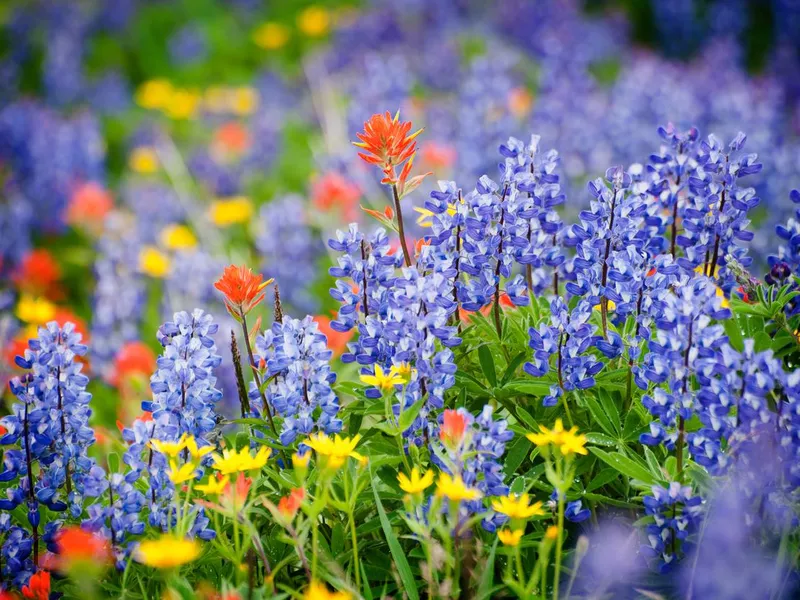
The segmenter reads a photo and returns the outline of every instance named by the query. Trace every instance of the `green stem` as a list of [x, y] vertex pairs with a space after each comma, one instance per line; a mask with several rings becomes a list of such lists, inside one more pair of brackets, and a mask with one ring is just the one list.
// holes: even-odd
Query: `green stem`
[[558, 535], [556, 543], [554, 581], [553, 596], [553, 600], [558, 600], [559, 596], [560, 575], [562, 556], [562, 551], [564, 528], [564, 499], [565, 493], [559, 489], [558, 508]]
[[518, 544], [515, 548], [515, 554], [517, 573], [517, 579], [519, 583], [520, 587], [524, 587], [525, 575], [524, 577], [523, 567], [521, 559], [521, 554]]

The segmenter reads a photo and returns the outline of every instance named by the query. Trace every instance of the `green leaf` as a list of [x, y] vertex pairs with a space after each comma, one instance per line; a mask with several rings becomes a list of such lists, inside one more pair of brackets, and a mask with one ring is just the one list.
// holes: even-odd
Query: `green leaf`
[[497, 387], [497, 380], [494, 362], [491, 352], [487, 345], [483, 345], [478, 348], [478, 356], [482, 371], [491, 388]]
[[402, 433], [399, 428], [385, 421], [375, 423], [370, 426], [374, 429], [378, 429], [390, 437], [394, 437]]
[[591, 444], [609, 447], [613, 447], [617, 445], [617, 440], [605, 434], [596, 432], [586, 433], [587, 442]]
[[595, 423], [599, 425], [605, 432], [611, 436], [615, 436], [616, 432], [610, 420], [598, 402], [592, 394], [586, 394], [583, 398], [588, 408]]
[[602, 470], [593, 478], [587, 487], [586, 492], [593, 492], [596, 490], [613, 481], [619, 477], [619, 472], [614, 468], [609, 467]]
[[606, 414], [611, 422], [614, 429], [615, 433], [619, 434], [620, 430], [620, 416], [619, 409], [614, 398], [606, 389], [600, 388], [598, 390], [598, 398]]
[[657, 458], [651, 449], [647, 447], [644, 447], [645, 458], [647, 462], [649, 468], [652, 473], [658, 477], [662, 477], [662, 469], [660, 464]]
[[399, 419], [399, 430], [404, 433], [412, 424], [419, 414], [427, 399], [426, 398], [422, 398], [401, 413]]
[[531, 443], [525, 436], [518, 436], [509, 446], [504, 464], [503, 471], [506, 475], [514, 474], [524, 460], [528, 453]]
[[744, 344], [744, 339], [742, 333], [742, 328], [736, 315], [734, 315], [732, 319], [727, 319], [723, 321], [724, 328], [729, 340], [731, 346], [738, 351], [742, 351]]
[[539, 427], [538, 423], [530, 413], [525, 409], [521, 407], [517, 407], [517, 414], [523, 422], [530, 430], [530, 432], [539, 432]]
[[371, 477], [371, 484], [376, 505], [383, 531], [388, 543], [390, 551], [398, 571], [401, 580], [406, 593], [411, 600], [419, 600], [419, 596], [415, 580], [406, 556], [394, 532], [386, 515], [376, 488], [374, 482], [374, 477]]
[[511, 360], [501, 380], [500, 386], [503, 386], [509, 381], [514, 374], [517, 369], [525, 360], [527, 356], [527, 352], [520, 352], [515, 358]]
[[548, 395], [551, 385], [551, 384], [545, 381], [525, 379], [519, 379], [510, 382], [504, 386], [504, 390], [540, 397]]
[[348, 433], [350, 437], [355, 436], [358, 432], [361, 426], [363, 419], [363, 413], [357, 413], [353, 412], [355, 413], [351, 413], [348, 426]]
[[601, 460], [622, 474], [650, 485], [652, 485], [657, 482], [652, 473], [647, 469], [633, 460], [618, 452], [609, 453], [601, 450], [595, 446], [588, 449]]
[[490, 598], [492, 594], [495, 557], [499, 539], [495, 538], [486, 563], [484, 567], [484, 571], [481, 577], [476, 597], [477, 600], [481, 600]]

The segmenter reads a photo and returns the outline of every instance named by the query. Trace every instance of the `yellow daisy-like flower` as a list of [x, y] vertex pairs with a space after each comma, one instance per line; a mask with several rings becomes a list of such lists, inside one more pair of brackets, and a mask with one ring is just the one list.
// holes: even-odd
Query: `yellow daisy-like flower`
[[170, 270], [170, 261], [168, 257], [154, 246], [144, 246], [140, 252], [139, 259], [139, 267], [142, 272], [152, 277], [161, 279], [167, 276]]
[[526, 438], [537, 446], [544, 446], [552, 444], [558, 444], [562, 434], [564, 431], [562, 419], [557, 419], [552, 430], [542, 425], [539, 426], [540, 430], [540, 433], [531, 433], [527, 434]]
[[266, 463], [271, 451], [268, 447], [263, 446], [255, 455], [251, 455], [248, 448], [243, 448], [239, 451], [227, 449], [223, 450], [222, 455], [215, 453], [212, 456], [214, 462], [212, 467], [224, 475], [261, 469]]
[[151, 448], [168, 457], [173, 458], [177, 458], [181, 452], [186, 448], [186, 442], [187, 438], [185, 434], [176, 442], [163, 441], [154, 439], [150, 441]]
[[310, 6], [299, 14], [297, 18], [298, 27], [302, 33], [310, 37], [320, 37], [324, 35], [328, 32], [330, 25], [330, 16], [327, 10], [319, 6]]
[[209, 445], [198, 447], [195, 437], [190, 435], [191, 436], [186, 436], [185, 443], [185, 447], [195, 463], [199, 463], [205, 456], [213, 452], [214, 448], [213, 446]]
[[451, 500], [458, 501], [475, 500], [480, 498], [483, 494], [478, 490], [473, 488], [469, 488], [464, 482], [460, 476], [453, 477], [446, 473], [440, 473], [436, 488], [436, 496], [445, 497]]
[[247, 116], [253, 114], [257, 109], [260, 101], [258, 92], [253, 87], [240, 87], [233, 89], [230, 98], [230, 111], [239, 116]]
[[587, 440], [585, 435], [577, 433], [577, 427], [573, 427], [570, 431], [566, 431], [561, 435], [561, 439], [558, 445], [562, 455], [567, 456], [574, 454], [588, 455], [588, 451], [585, 447]]
[[210, 208], [210, 217], [213, 223], [220, 227], [226, 227], [247, 222], [253, 216], [254, 210], [253, 205], [249, 199], [245, 197], [239, 196], [213, 202]]
[[495, 511], [512, 519], [527, 519], [533, 516], [540, 516], [545, 514], [542, 502], [529, 503], [529, 494], [525, 493], [516, 497], [510, 496], [501, 497], [492, 501], [492, 507]]
[[403, 385], [408, 382], [408, 378], [401, 375], [394, 366], [386, 373], [379, 364], [375, 364], [374, 375], [364, 374], [360, 375], [360, 380], [364, 383], [375, 387], [383, 391], [388, 391], [393, 389], [395, 385]]
[[137, 90], [135, 99], [137, 104], [145, 109], [158, 110], [167, 106], [172, 96], [174, 88], [170, 82], [164, 79], [155, 79], [143, 83]]
[[307, 468], [310, 462], [311, 454], [309, 453], [302, 455], [298, 453], [294, 453], [292, 456], [292, 464], [295, 469], [302, 469]]
[[331, 592], [324, 583], [316, 582], [312, 582], [307, 588], [303, 597], [306, 600], [351, 600], [351, 595], [345, 592]]
[[229, 478], [227, 475], [220, 478], [217, 478], [210, 476], [205, 484], [196, 485], [195, 488], [198, 492], [209, 495], [220, 495], [225, 489], [229, 482]]
[[552, 525], [546, 530], [545, 535], [545, 539], [552, 541], [556, 540], [558, 536], [558, 526]]
[[497, 532], [498, 538], [504, 545], [514, 547], [518, 546], [522, 537], [524, 533], [524, 529], [509, 530], [511, 529], [502, 529]]
[[254, 42], [259, 46], [267, 50], [276, 50], [284, 46], [288, 41], [290, 36], [290, 32], [289, 28], [282, 24], [274, 22], [267, 22], [257, 28], [253, 35]]
[[184, 225], [173, 224], [167, 226], [161, 231], [160, 238], [161, 244], [165, 247], [171, 250], [185, 250], [197, 247], [197, 240], [191, 229]]
[[162, 569], [179, 567], [195, 560], [201, 554], [201, 546], [196, 540], [182, 539], [166, 534], [155, 540], [149, 540], [140, 542], [133, 555], [137, 561], [148, 566]]
[[146, 146], [139, 146], [132, 150], [129, 159], [129, 166], [134, 172], [142, 174], [152, 174], [158, 171], [159, 167], [159, 162], [157, 154], [154, 148]]
[[[25, 295], [20, 298], [15, 313], [19, 320], [28, 323], [36, 325], [43, 325], [55, 318], [56, 310], [56, 306], [46, 299]], [[35, 333], [33, 337], [37, 337]]]
[[356, 460], [363, 461], [365, 457], [355, 451], [355, 447], [361, 439], [361, 435], [357, 435], [352, 438], [349, 437], [343, 438], [338, 435], [332, 438], [321, 432], [319, 432], [310, 436], [304, 443], [311, 448], [320, 456], [326, 457], [326, 465], [332, 469], [338, 469], [343, 465], [348, 457], [356, 458]]
[[171, 460], [168, 475], [173, 484], [177, 485], [193, 479], [196, 477], [196, 472], [197, 468], [195, 464], [191, 462], [185, 463], [179, 467], [175, 460]]
[[412, 494], [416, 494], [422, 492], [433, 484], [434, 474], [432, 470], [428, 470], [424, 476], [420, 476], [419, 468], [413, 466], [410, 477], [403, 473], [399, 473], [397, 478], [401, 489], [407, 493]]

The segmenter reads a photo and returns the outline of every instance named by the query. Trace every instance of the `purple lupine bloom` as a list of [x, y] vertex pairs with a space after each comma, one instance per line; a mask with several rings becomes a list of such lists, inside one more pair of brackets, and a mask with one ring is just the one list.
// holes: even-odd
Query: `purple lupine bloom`
[[678, 482], [670, 482], [667, 488], [655, 485], [651, 488], [652, 496], [645, 496], [643, 500], [646, 514], [654, 520], [646, 526], [647, 544], [642, 545], [641, 551], [644, 556], [654, 561], [662, 573], [672, 568], [680, 555], [682, 543], [697, 530], [703, 516], [703, 499], [699, 496], [694, 495], [691, 486], [685, 486]]

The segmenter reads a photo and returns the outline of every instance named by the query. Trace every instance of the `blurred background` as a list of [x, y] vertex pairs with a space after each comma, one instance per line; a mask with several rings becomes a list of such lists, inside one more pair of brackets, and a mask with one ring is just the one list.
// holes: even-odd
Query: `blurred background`
[[[800, 185], [800, 0], [401, 0], [348, 1], [162, 0], [4, 0], [0, 12], [0, 379], [13, 373], [13, 360], [39, 325], [52, 319], [75, 321], [91, 344], [89, 366], [102, 422], [131, 421], [155, 361], [155, 329], [174, 310], [203, 307], [222, 321], [220, 347], [228, 333], [225, 311], [212, 286], [224, 264], [244, 262], [278, 280], [287, 311], [296, 316], [314, 313], [336, 349], [347, 341], [327, 327], [330, 314], [327, 239], [348, 222], [369, 220], [360, 207], [383, 209], [386, 199], [373, 171], [360, 164], [350, 143], [371, 113], [391, 110], [425, 128], [416, 165], [435, 174], [409, 201], [418, 208], [437, 179], [454, 179], [466, 190], [484, 173], [495, 176], [499, 144], [511, 136], [541, 135], [541, 146], [560, 152], [560, 172], [567, 195], [564, 218], [569, 222], [588, 201], [586, 183], [612, 165], [645, 162], [660, 146], [657, 127], [670, 123], [728, 140], [741, 130], [748, 135], [747, 150], [758, 154], [765, 167], [755, 183], [762, 201], [755, 217], [753, 251], [761, 265], [774, 248], [774, 227], [794, 214], [788, 191]], [[221, 377], [228, 389], [235, 389], [231, 374]]]

